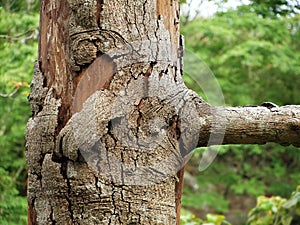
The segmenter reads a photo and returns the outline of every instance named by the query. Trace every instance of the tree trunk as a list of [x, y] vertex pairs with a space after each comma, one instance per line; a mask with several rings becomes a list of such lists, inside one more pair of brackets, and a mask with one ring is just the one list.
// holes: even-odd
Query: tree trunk
[[28, 123], [26, 132], [27, 146], [26, 156], [29, 169], [28, 201], [29, 205], [29, 224], [179, 224], [179, 214], [183, 171], [182, 168], [194, 147], [222, 143], [224, 137], [225, 143], [263, 143], [267, 141], [275, 141], [284, 144], [291, 143], [299, 146], [299, 108], [279, 108], [274, 111], [266, 107], [234, 108], [224, 108], [212, 107], [185, 86], [182, 80], [182, 63], [183, 41], [179, 34], [179, 0], [158, 0], [154, 1], [140, 0], [66, 0], [54, 1], [42, 0], [41, 7], [39, 58], [35, 65], [35, 70], [29, 98], [33, 114]]
[[[28, 199], [29, 203], [29, 224], [176, 224], [176, 215], [175, 190], [178, 179], [176, 173], [183, 163], [184, 159], [178, 152], [176, 130], [176, 115], [179, 108], [175, 105], [183, 102], [179, 99], [174, 101], [175, 96], [185, 96], [185, 88], [181, 79], [181, 52], [179, 34], [179, 1], [175, 0], [140, 1], [116, 0], [103, 1], [69, 0], [51, 1], [43, 0], [41, 4], [39, 59], [35, 66], [35, 72], [29, 97], [33, 114], [27, 126], [27, 160], [29, 171]], [[157, 143], [151, 143], [154, 137]], [[161, 135], [162, 128], [165, 133]]]

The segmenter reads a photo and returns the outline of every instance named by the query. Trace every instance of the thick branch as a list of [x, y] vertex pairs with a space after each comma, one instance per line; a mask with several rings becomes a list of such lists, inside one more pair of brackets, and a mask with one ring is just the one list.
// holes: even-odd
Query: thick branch
[[[210, 113], [205, 118], [206, 122], [201, 127], [199, 146], [203, 146], [204, 142], [209, 145], [214, 144], [221, 144], [220, 141], [224, 144], [263, 144], [267, 142], [274, 142], [283, 145], [289, 145], [291, 144], [298, 147], [300, 146], [300, 106], [290, 105], [281, 107], [271, 106], [261, 107], [263, 106], [251, 107], [211, 107]], [[203, 140], [203, 136], [205, 136], [205, 141]], [[225, 138], [221, 141], [223, 136]]]

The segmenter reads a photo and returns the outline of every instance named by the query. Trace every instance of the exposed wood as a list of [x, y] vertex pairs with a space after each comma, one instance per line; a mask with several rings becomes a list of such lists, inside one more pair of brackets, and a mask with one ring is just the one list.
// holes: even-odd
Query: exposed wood
[[69, 4], [66, 4], [66, 1], [53, 1], [43, 0], [40, 5], [40, 26], [39, 49], [38, 60], [40, 63], [40, 70], [43, 75], [43, 86], [47, 88], [53, 88], [55, 98], [60, 98], [62, 102], [59, 112], [59, 125], [56, 130], [61, 129], [71, 116], [70, 106], [72, 105], [72, 98], [75, 88], [72, 84], [74, 82], [72, 78], [74, 76], [67, 61], [69, 52], [69, 46], [70, 42], [68, 34], [68, 23], [70, 12]]
[[[27, 126], [27, 149], [26, 156], [29, 169], [29, 181], [28, 192], [30, 224], [175, 224], [180, 200], [180, 194], [175, 194], [175, 187], [178, 182], [177, 172], [185, 161], [178, 144], [178, 115], [186, 92], [181, 77], [182, 50], [179, 45], [179, 1], [168, 1], [168, 7], [161, 7], [164, 1], [129, 1], [125, 0], [101, 1], [68, 0], [52, 1], [43, 0], [41, 4], [41, 26], [39, 50], [39, 59], [36, 65], [30, 100], [33, 116]], [[174, 100], [175, 95], [180, 98]]]
[[175, 188], [176, 200], [175, 198], [176, 204], [176, 225], [178, 225], [180, 224], [180, 220], [181, 204], [182, 196], [184, 181], [184, 167], [180, 169], [177, 174], [178, 180], [178, 181]]
[[182, 168], [188, 159], [193, 149], [197, 147], [225, 143], [264, 143], [269, 141], [300, 146], [299, 130], [300, 110], [298, 106], [224, 108], [211, 106], [203, 101], [196, 93], [187, 89], [181, 78], [182, 64], [183, 39], [179, 39], [179, 1], [171, 0], [96, 0], [42, 0], [41, 5], [41, 22], [39, 52], [39, 58], [35, 65], [35, 71], [29, 98], [33, 115], [27, 124], [26, 137], [26, 157], [29, 170], [28, 198], [29, 206], [29, 224], [133, 224], [170, 225], [179, 224], [183, 172]]
[[91, 65], [86, 68], [81, 72], [79, 82], [77, 85], [76, 91], [74, 97], [72, 108], [73, 113], [81, 111], [83, 103], [94, 93], [99, 90], [107, 89], [115, 71], [115, 67], [113, 61], [109, 57], [103, 56], [104, 57], [99, 57], [94, 60]]
[[[171, 55], [177, 56], [176, 60], [178, 60], [178, 54], [183, 54], [180, 51], [182, 47], [183, 43], [180, 43], [180, 37], [179, 39], [180, 31], [180, 11], [178, 1], [174, 0], [157, 0], [157, 8], [156, 12], [158, 17], [162, 17], [164, 22], [165, 27], [168, 29], [170, 35], [171, 51]], [[181, 199], [183, 184], [184, 168], [183, 168], [177, 173], [178, 179], [178, 183], [177, 181], [175, 189], [176, 197], [176, 224], [179, 225], [180, 219], [180, 215]], [[182, 70], [183, 69], [181, 64], [180, 66]], [[180, 58], [179, 56], [179, 60], [181, 60]], [[182, 57], [182, 55], [179, 55], [180, 56]]]
[[178, 48], [179, 44], [180, 26], [180, 10], [178, 2], [178, 0], [157, 0], [157, 8], [156, 12], [158, 17], [163, 17], [160, 19], [162, 19], [166, 28], [169, 32], [170, 36], [170, 42], [172, 46], [171, 48], [172, 50], [171, 55], [176, 56], [177, 56]]

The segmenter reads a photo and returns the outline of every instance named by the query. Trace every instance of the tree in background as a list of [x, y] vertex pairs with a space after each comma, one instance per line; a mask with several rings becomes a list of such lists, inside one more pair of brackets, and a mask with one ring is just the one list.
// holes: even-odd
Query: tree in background
[[254, 9], [254, 11], [257, 15], [262, 16], [265, 18], [275, 18], [281, 16], [289, 16], [295, 14], [299, 14], [300, 10], [300, 1], [296, 0], [251, 0], [250, 7]]
[[[186, 42], [187, 47], [202, 59], [211, 69], [221, 85], [225, 100], [228, 105], [259, 105], [266, 100], [273, 102], [278, 105], [299, 104], [300, 69], [299, 64], [300, 57], [299, 48], [300, 31], [299, 26], [299, 14], [290, 14], [278, 17], [274, 16], [268, 18], [257, 15], [255, 8], [260, 6], [255, 4], [243, 5], [234, 10], [229, 10], [225, 12], [219, 12], [211, 18], [198, 18], [188, 22], [182, 29]], [[231, 217], [236, 214], [236, 218], [241, 217], [240, 223], [246, 220], [248, 209], [254, 207], [254, 197], [260, 195], [280, 195], [287, 198], [299, 183], [299, 149], [290, 146], [285, 148], [272, 144], [261, 146], [227, 146], [221, 147], [219, 156], [209, 169], [199, 174], [197, 167], [203, 150], [194, 155], [188, 170], [194, 177], [193, 184], [199, 189], [195, 191], [191, 186], [185, 189], [184, 203], [186, 207], [203, 216], [207, 211], [221, 213], [225, 213]], [[187, 85], [205, 97], [197, 87], [193, 79], [186, 74], [184, 78]], [[265, 14], [274, 13], [265, 8]], [[218, 200], [218, 206], [214, 205]], [[200, 208], [200, 212], [195, 210]]]
[[27, 220], [26, 181], [26, 169], [24, 151], [25, 142], [24, 137], [26, 122], [31, 115], [27, 98], [29, 91], [29, 85], [33, 71], [32, 64], [37, 56], [38, 18], [39, 20], [38, 9], [38, 1], [31, 2], [10, 0], [8, 1], [0, 1], [0, 100], [0, 151], [1, 155], [0, 160], [0, 225], [15, 225], [26, 224]]

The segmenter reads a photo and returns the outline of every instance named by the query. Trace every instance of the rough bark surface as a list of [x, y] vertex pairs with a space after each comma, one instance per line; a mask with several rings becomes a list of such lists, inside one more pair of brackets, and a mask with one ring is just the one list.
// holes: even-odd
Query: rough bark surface
[[[215, 138], [220, 138], [224, 137], [223, 144], [264, 144], [268, 142], [274, 142], [285, 146], [288, 145], [293, 145], [300, 148], [300, 106], [290, 105], [281, 107], [273, 105], [266, 104], [266, 106], [234, 107], [212, 107], [210, 115], [206, 117], [204, 113], [200, 113], [200, 116], [207, 122], [200, 125], [200, 134], [207, 134], [200, 137], [198, 146], [207, 146], [208, 142], [208, 134], [212, 133], [215, 134]], [[209, 144], [214, 144], [214, 140], [213, 138]]]
[[[188, 119], [190, 113], [184, 105], [196, 94], [186, 89], [181, 79], [181, 60], [182, 50], [179, 44], [179, 1], [171, 0], [164, 1], [92, 0], [41, 1], [41, 27], [39, 51], [39, 59], [35, 66], [35, 73], [30, 100], [33, 116], [27, 124], [27, 161], [29, 168], [29, 185], [28, 189], [29, 211], [29, 224], [176, 224], [176, 201], [175, 187], [178, 182], [177, 172], [184, 163], [186, 154], [182, 154], [179, 145], [179, 114]], [[188, 140], [181, 141], [189, 151]]]
[[26, 156], [29, 169], [28, 201], [29, 205], [29, 224], [162, 224], [179, 224], [179, 213], [183, 170], [180, 170], [195, 147], [216, 144], [227, 143], [262, 143], [269, 141], [299, 146], [299, 107], [291, 106], [270, 108], [262, 107], [229, 108], [213, 107], [202, 101], [200, 97], [186, 88], [181, 78], [183, 42], [179, 35], [179, 0], [159, 0], [155, 1], [143, 0], [42, 0], [41, 5], [41, 22], [39, 52], [39, 58], [35, 65], [35, 71], [29, 98], [33, 114], [28, 123], [26, 132], [27, 146]]

